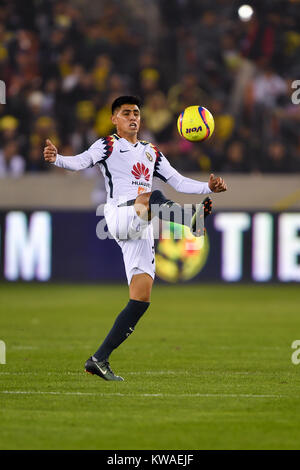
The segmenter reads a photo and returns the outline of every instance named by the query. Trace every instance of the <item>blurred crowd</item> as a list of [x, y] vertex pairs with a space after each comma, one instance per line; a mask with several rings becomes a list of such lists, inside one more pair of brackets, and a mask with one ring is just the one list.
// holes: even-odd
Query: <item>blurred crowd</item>
[[[97, 139], [113, 132], [111, 121], [111, 103], [118, 95], [133, 94], [141, 97], [143, 122], [139, 138], [158, 144], [161, 150], [179, 171], [260, 172], [280, 173], [300, 171], [300, 104], [300, 96], [293, 81], [300, 80], [300, 0], [279, 0], [249, 1], [255, 11], [250, 21], [241, 21], [237, 13], [241, 2], [228, 0], [104, 0], [93, 2], [82, 0], [0, 0], [0, 78], [6, 84], [6, 104], [0, 104], [0, 176], [18, 176], [26, 172], [58, 171], [44, 162], [41, 155], [46, 138], [50, 138], [62, 155], [75, 155], [85, 150]], [[216, 125], [213, 137], [205, 143], [191, 143], [178, 136], [176, 123], [178, 115], [186, 106], [195, 104], [207, 107], [213, 114]]]

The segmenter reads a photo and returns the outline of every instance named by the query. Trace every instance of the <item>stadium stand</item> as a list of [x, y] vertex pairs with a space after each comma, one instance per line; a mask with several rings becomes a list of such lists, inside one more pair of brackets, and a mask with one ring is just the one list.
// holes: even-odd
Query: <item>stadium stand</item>
[[[0, 78], [6, 83], [6, 104], [0, 105], [0, 178], [21, 176], [24, 172], [57, 172], [42, 160], [42, 150], [46, 136], [58, 145], [61, 154], [72, 155], [82, 152], [98, 138], [111, 132], [110, 103], [117, 95], [131, 93], [140, 95], [143, 101], [144, 126], [140, 138], [155, 142], [178, 170], [187, 172], [288, 173], [300, 171], [300, 139], [299, 135], [300, 105], [292, 103], [292, 84], [300, 75], [300, 35], [298, 29], [300, 10], [298, 0], [253, 2], [255, 14], [250, 22], [239, 21], [237, 13], [239, 2], [228, 0], [204, 1], [186, 0], [150, 1], [116, 0], [102, 1], [101, 5], [85, 7], [85, 1], [29, 0], [4, 1], [0, 2]], [[207, 107], [215, 117], [216, 129], [213, 139], [201, 145], [194, 145], [180, 138], [176, 129], [176, 118], [185, 106], [197, 103]]]

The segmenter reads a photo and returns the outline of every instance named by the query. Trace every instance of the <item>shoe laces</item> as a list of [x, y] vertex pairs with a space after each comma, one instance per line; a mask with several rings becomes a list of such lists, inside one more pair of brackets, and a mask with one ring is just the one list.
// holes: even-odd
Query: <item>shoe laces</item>
[[110, 373], [114, 374], [112, 370], [108, 361], [108, 360], [104, 361], [103, 362], [103, 363], [106, 367]]

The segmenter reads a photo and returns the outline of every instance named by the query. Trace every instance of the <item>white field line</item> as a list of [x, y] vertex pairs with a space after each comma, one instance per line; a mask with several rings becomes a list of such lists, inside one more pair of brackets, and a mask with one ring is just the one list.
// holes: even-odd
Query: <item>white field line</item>
[[[157, 376], [161, 375], [188, 376], [198, 377], [205, 375], [224, 375], [228, 376], [233, 375], [262, 375], [262, 372], [256, 372], [248, 371], [250, 372], [230, 371], [203, 371], [197, 372], [185, 371], [165, 370], [160, 371], [136, 371], [126, 372], [126, 375], [134, 375], [141, 376], [150, 375]], [[35, 372], [31, 371], [17, 372], [0, 372], [0, 376], [3, 375], [12, 375], [19, 376], [23, 375], [42, 376], [79, 376], [84, 374], [84, 370], [76, 372], [65, 371], [67, 372]]]
[[[26, 345], [23, 346], [21, 345], [12, 345], [11, 344], [10, 349], [15, 350], [35, 350], [42, 349], [38, 346], [34, 346]], [[284, 346], [256, 346], [255, 350], [284, 350], [287, 348]], [[222, 346], [214, 346], [214, 350], [234, 350], [241, 349], [241, 347], [239, 346], [229, 346], [226, 345]], [[77, 346], [81, 349], [85, 349], [90, 350], [90, 346], [86, 345], [78, 344]], [[69, 350], [71, 349], [74, 350], [74, 345], [70, 346], [66, 345], [65, 344], [64, 349]]]
[[275, 395], [265, 394], [261, 395], [251, 394], [228, 394], [200, 393], [180, 394], [160, 393], [154, 394], [148, 393], [143, 394], [117, 393], [106, 393], [76, 392], [45, 391], [35, 391], [13, 390], [0, 390], [0, 394], [19, 395], [52, 395], [75, 396], [116, 397], [150, 397], [148, 398], [156, 397], [165, 398], [163, 397], [176, 398], [205, 398], [209, 397], [216, 398], [284, 398], [284, 395]]

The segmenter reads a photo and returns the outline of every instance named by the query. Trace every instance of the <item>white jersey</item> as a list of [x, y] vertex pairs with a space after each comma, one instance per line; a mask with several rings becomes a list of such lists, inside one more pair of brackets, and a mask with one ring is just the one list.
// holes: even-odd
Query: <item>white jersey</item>
[[114, 134], [98, 140], [86, 151], [74, 157], [65, 157], [58, 154], [54, 165], [59, 167], [71, 170], [78, 170], [87, 168], [98, 165], [103, 173], [107, 195], [107, 203], [114, 204], [135, 199], [138, 195], [144, 192], [151, 192], [152, 188], [153, 177], [157, 177], [168, 183], [178, 191], [182, 192], [198, 194], [206, 194], [211, 193], [207, 183], [204, 183], [184, 177], [178, 173], [176, 169], [172, 167], [166, 158], [155, 145], [144, 141], [139, 141], [135, 144], [131, 143], [124, 138], [119, 137], [117, 134]]

